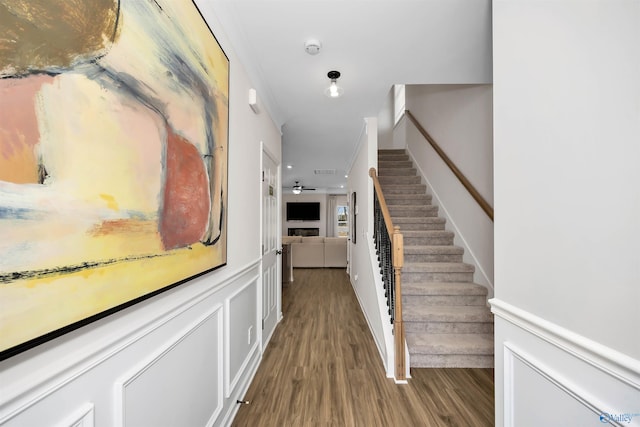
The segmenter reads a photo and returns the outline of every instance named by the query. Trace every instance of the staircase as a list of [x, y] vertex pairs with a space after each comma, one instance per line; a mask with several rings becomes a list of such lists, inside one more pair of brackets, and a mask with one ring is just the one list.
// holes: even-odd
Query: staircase
[[404, 267], [402, 271], [402, 291], [403, 317], [411, 367], [446, 367], [493, 368], [493, 318], [487, 305], [487, 289], [473, 282], [474, 266], [462, 262], [464, 249], [453, 245], [454, 233], [445, 229], [445, 219], [438, 217], [438, 207], [431, 204], [431, 198], [416, 171], [405, 150], [379, 150], [378, 155], [378, 178], [394, 225], [398, 225], [404, 237]]

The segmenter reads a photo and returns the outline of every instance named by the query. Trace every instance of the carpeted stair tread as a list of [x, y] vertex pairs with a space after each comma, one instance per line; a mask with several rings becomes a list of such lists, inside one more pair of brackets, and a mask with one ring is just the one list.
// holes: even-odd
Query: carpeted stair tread
[[388, 194], [384, 196], [387, 205], [418, 205], [431, 204], [432, 196], [424, 194]]
[[473, 322], [493, 323], [493, 319], [492, 315], [488, 307], [471, 305], [463, 306], [423, 305], [409, 302], [403, 305], [403, 318], [404, 322], [458, 322], [462, 323]]
[[382, 188], [384, 196], [395, 194], [417, 194], [421, 195], [425, 194], [426, 190], [426, 185], [418, 183], [408, 184], [385, 184], [381, 183]]
[[454, 233], [447, 230], [407, 230], [402, 232], [404, 240], [405, 246], [413, 246], [417, 245], [422, 246], [438, 246], [445, 245], [443, 246], [453, 245], [454, 239]]
[[413, 162], [410, 160], [379, 160], [378, 163], [378, 167], [381, 171], [383, 169], [394, 168], [413, 168]]
[[450, 245], [435, 246], [425, 245], [414, 245], [410, 246], [405, 244], [404, 249], [404, 255], [416, 255], [423, 254], [427, 255], [448, 254], [463, 254], [464, 250], [462, 247]]
[[378, 154], [402, 154], [406, 153], [406, 149], [402, 148], [382, 148], [378, 150]]
[[424, 334], [408, 333], [406, 336], [407, 343], [411, 354], [464, 354], [487, 355], [492, 355], [494, 343], [492, 334]]
[[403, 273], [426, 272], [474, 272], [475, 268], [473, 265], [460, 262], [451, 263], [443, 262], [429, 262], [425, 263], [421, 262], [413, 262], [405, 264], [402, 271]]
[[445, 230], [446, 219], [439, 217], [396, 217], [392, 217], [393, 224], [399, 226], [402, 233], [403, 232], [413, 230]]
[[438, 213], [438, 206], [428, 205], [419, 206], [411, 205], [395, 205], [393, 206], [388, 206], [389, 212], [392, 218], [399, 217], [404, 217], [427, 216], [436, 217]]
[[382, 186], [389, 184], [394, 185], [421, 184], [421, 179], [417, 176], [379, 176], [378, 179]]
[[442, 224], [446, 223], [446, 219], [439, 217], [412, 217], [406, 216], [404, 217], [400, 217], [392, 218], [394, 225], [398, 225], [402, 228], [402, 224], [407, 224], [428, 223], [430, 224], [435, 223], [442, 223]]
[[406, 161], [410, 160], [408, 155], [406, 154], [386, 154], [382, 156], [378, 155], [378, 161]]
[[456, 296], [463, 295], [469, 295], [473, 296], [478, 295], [486, 296], [488, 292], [487, 288], [472, 282], [420, 282], [416, 283], [403, 283], [402, 288], [402, 297], [412, 295], [421, 295], [433, 296], [452, 295]]
[[454, 237], [455, 234], [451, 231], [447, 230], [406, 230], [402, 232], [404, 238], [419, 237]]
[[378, 170], [378, 176], [415, 176], [417, 170], [413, 168], [382, 168]]

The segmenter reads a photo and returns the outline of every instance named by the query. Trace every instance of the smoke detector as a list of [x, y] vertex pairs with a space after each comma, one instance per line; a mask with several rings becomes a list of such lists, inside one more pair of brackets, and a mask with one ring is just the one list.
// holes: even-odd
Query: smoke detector
[[317, 55], [319, 52], [321, 48], [321, 44], [319, 40], [315, 39], [310, 39], [305, 42], [305, 50], [308, 54], [313, 55]]

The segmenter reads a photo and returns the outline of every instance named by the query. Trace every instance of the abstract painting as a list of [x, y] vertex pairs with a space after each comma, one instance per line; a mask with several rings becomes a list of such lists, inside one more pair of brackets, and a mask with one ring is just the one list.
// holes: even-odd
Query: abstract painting
[[192, 0], [0, 0], [0, 360], [8, 357], [226, 264], [229, 61]]

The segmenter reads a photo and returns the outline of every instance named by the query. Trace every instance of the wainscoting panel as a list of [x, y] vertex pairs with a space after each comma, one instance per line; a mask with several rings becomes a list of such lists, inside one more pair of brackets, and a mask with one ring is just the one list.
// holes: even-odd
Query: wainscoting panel
[[56, 427], [94, 427], [94, 405], [91, 403], [86, 403], [63, 421], [57, 424]]
[[496, 426], [519, 427], [550, 425], [576, 426], [640, 426], [640, 362], [517, 308], [496, 299], [490, 301], [495, 315], [495, 347]]
[[16, 427], [48, 425], [59, 427], [165, 426], [229, 426], [238, 406], [235, 400], [243, 397], [260, 361], [260, 351], [257, 328], [260, 308], [256, 297], [261, 264], [258, 259], [236, 271], [222, 270], [196, 278], [188, 283], [0, 363], [0, 427]]
[[142, 362], [120, 381], [116, 387], [116, 403], [120, 413], [115, 417], [121, 427], [144, 426], [177, 425], [207, 425], [211, 420], [215, 420], [222, 410], [223, 400], [221, 383], [222, 371], [222, 305], [218, 305], [204, 316], [179, 335], [171, 338], [165, 347], [156, 355]]
[[[508, 344], [505, 344], [505, 384], [509, 384], [510, 391], [505, 394], [505, 419], [511, 421], [505, 425], [520, 426], [532, 425], [534, 419], [536, 425], [557, 425], [557, 424], [582, 426], [595, 425], [594, 421], [598, 420], [601, 413], [605, 412], [600, 401], [600, 408], [594, 406], [596, 399], [586, 390], [582, 389], [576, 384], [562, 378], [561, 373], [555, 372], [547, 366], [539, 362], [524, 352], [517, 351]], [[534, 395], [536, 404], [531, 406], [528, 396]], [[567, 421], [563, 414], [567, 414]]]
[[258, 305], [258, 276], [252, 278], [249, 282], [226, 299], [225, 344], [226, 353], [225, 362], [225, 397], [229, 397], [231, 393], [236, 387], [242, 373], [246, 371], [249, 362], [259, 348], [259, 336], [261, 329], [258, 323], [257, 309]]

